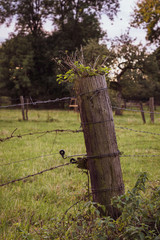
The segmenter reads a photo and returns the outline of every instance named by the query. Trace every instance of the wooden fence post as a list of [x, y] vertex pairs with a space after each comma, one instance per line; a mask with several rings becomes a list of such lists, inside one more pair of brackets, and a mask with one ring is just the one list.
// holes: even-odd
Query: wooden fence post
[[150, 115], [151, 123], [154, 123], [154, 97], [150, 97], [149, 102]]
[[26, 102], [26, 119], [28, 122], [28, 109], [29, 99], [27, 97]]
[[89, 77], [85, 78], [80, 78], [76, 81], [75, 86], [76, 94], [77, 94], [80, 111], [81, 122], [84, 134], [87, 156], [87, 166], [89, 170], [90, 174], [92, 192], [93, 200], [101, 204], [106, 206], [106, 213], [104, 214], [114, 217], [118, 217], [118, 210], [113, 208], [111, 205], [111, 199], [113, 196], [122, 195], [124, 192], [124, 187], [121, 168], [120, 161], [119, 157], [120, 153], [118, 149], [115, 132], [111, 105], [107, 90], [107, 86], [105, 76], [98, 75], [98, 76]]
[[24, 106], [24, 100], [23, 96], [20, 96], [20, 101], [21, 105], [22, 115], [23, 120], [25, 120]]
[[144, 124], [146, 123], [145, 116], [143, 108], [143, 105], [141, 101], [139, 104], [141, 112], [142, 119]]

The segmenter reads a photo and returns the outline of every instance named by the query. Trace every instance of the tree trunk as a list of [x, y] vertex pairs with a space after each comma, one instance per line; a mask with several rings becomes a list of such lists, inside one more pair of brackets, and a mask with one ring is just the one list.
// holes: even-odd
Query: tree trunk
[[111, 199], [113, 196], [122, 195], [124, 192], [124, 187], [121, 168], [119, 156], [119, 152], [117, 144], [114, 126], [113, 117], [110, 100], [108, 94], [107, 90], [107, 86], [105, 76], [92, 76], [94, 77], [82, 78], [78, 79], [75, 84], [75, 88], [78, 100], [80, 111], [81, 122], [84, 134], [85, 141], [87, 154], [87, 166], [89, 170], [90, 174], [92, 192], [94, 201], [106, 206], [106, 213], [104, 214], [114, 217], [118, 217], [118, 210], [113, 208], [111, 205]]

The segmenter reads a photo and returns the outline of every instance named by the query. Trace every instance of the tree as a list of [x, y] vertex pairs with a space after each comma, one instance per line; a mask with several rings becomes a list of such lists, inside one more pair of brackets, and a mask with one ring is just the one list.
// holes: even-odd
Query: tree
[[0, 22], [1, 24], [6, 23], [8, 27], [14, 18], [15, 24], [15, 30], [24, 34], [24, 33], [28, 34], [39, 35], [43, 32], [43, 23], [45, 23], [47, 16], [48, 18], [49, 13], [50, 1], [44, 0], [30, 0], [32, 1], [24, 0], [11, 0], [13, 1], [7, 0], [0, 0]]
[[120, 109], [121, 107], [122, 98], [129, 100], [133, 99], [138, 100], [146, 100], [152, 96], [156, 96], [159, 90], [159, 68], [157, 60], [155, 55], [147, 53], [145, 48], [140, 45], [133, 45], [133, 39], [129, 38], [128, 35], [124, 35], [117, 39], [112, 47], [115, 52], [116, 58], [115, 56], [112, 66], [113, 70], [114, 81], [110, 81], [110, 87], [116, 91], [117, 95], [117, 100], [118, 108], [115, 113], [118, 115], [122, 114]]
[[[9, 76], [7, 82], [14, 93], [18, 92], [15, 88], [18, 83], [20, 93], [24, 87], [23, 91], [36, 96], [44, 94], [62, 93], [62, 87], [59, 87], [56, 82], [56, 78], [57, 70], [53, 59], [58, 56], [61, 52], [66, 50], [70, 52], [74, 51], [82, 45], [86, 45], [90, 39], [96, 39], [97, 41], [104, 36], [104, 32], [101, 29], [98, 17], [99, 17], [103, 10], [111, 19], [116, 13], [119, 6], [118, 0], [105, 0], [101, 1], [87, 0], [88, 1], [80, 0], [74, 0], [70, 1], [66, 0], [55, 1], [51, 0], [30, 0], [32, 1], [24, 0], [0, 0], [0, 23], [6, 23], [8, 26], [14, 19], [15, 23], [15, 29], [18, 34], [17, 36], [13, 35], [11, 39], [5, 44], [3, 44], [3, 55], [7, 54], [8, 50], [10, 53], [10, 58], [4, 61], [2, 57], [2, 63], [5, 67], [1, 71], [2, 80], [7, 79], [7, 78], [4, 74]], [[31, 53], [31, 61], [26, 61], [26, 65], [21, 67], [21, 70], [17, 69], [9, 73], [11, 63], [10, 59], [15, 59], [14, 57], [17, 50], [18, 49], [23, 52], [20, 57], [13, 61], [15, 69], [17, 66], [17, 62], [21, 61], [21, 66], [25, 60], [27, 55]], [[43, 28], [43, 24], [49, 17], [52, 19], [55, 29], [53, 33], [49, 35], [46, 34]], [[28, 85], [24, 85], [24, 76], [25, 68], [27, 73]], [[20, 42], [27, 41], [26, 46], [28, 46], [29, 51], [23, 49], [24, 44]], [[14, 42], [19, 41], [15, 44], [14, 48]], [[25, 59], [21, 59], [23, 55]]]
[[24, 0], [0, 0], [0, 23], [7, 23], [8, 26], [14, 17], [16, 24], [16, 28], [20, 33], [20, 31], [34, 34], [40, 34], [43, 30], [43, 24], [47, 18], [51, 17], [54, 23], [59, 29], [63, 31], [65, 24], [71, 22], [70, 20], [74, 20], [74, 22], [81, 22], [84, 16], [88, 15], [93, 15], [97, 16], [103, 12], [111, 18], [117, 13], [119, 6], [119, 0], [96, 0], [98, 1], [92, 0], [61, 0], [57, 1], [51, 0], [30, 0], [32, 1]]
[[131, 16], [133, 17], [132, 26], [137, 27], [141, 26], [145, 29], [147, 30], [147, 34], [146, 38], [151, 42], [157, 43], [156, 42], [160, 43], [160, 1], [158, 0], [143, 0], [139, 2], [137, 2], [137, 5], [134, 10], [134, 14]]
[[31, 82], [30, 78], [31, 70], [33, 66], [33, 53], [31, 44], [26, 40], [28, 39], [22, 36], [16, 36], [16, 37], [3, 43], [1, 48], [0, 51], [0, 80], [2, 84], [3, 82], [3, 88], [7, 89], [9, 95], [15, 95], [15, 93], [18, 95], [24, 94], [28, 95], [29, 93], [28, 89], [31, 87]]
[[110, 67], [114, 59], [115, 55], [112, 49], [108, 49], [107, 47], [104, 43], [98, 44], [100, 43], [96, 40], [91, 39], [86, 46], [83, 47], [84, 57], [84, 58], [88, 65], [99, 64], [99, 65], [104, 64], [108, 67]]
[[95, 16], [96, 15], [90, 14], [92, 15], [84, 15], [82, 20], [80, 21], [71, 20], [65, 24], [64, 23], [63, 30], [61, 28], [56, 31], [54, 31], [50, 37], [49, 37], [53, 44], [53, 49], [54, 49], [57, 56], [63, 51], [67, 51], [66, 50], [70, 53], [76, 51], [76, 49], [80, 49], [81, 46], [85, 46], [89, 41], [91, 39], [96, 39], [97, 41], [102, 38], [105, 34], [100, 28], [100, 24], [98, 20]]
[[8, 40], [2, 44], [0, 51], [0, 87], [6, 95], [17, 97], [20, 95], [37, 97], [39, 96], [48, 98], [48, 97], [52, 96], [58, 97], [58, 93], [60, 95], [62, 91], [62, 87], [57, 84], [56, 79], [56, 65], [52, 59], [48, 46], [46, 38], [42, 37], [37, 38], [35, 43], [33, 40], [33, 35], [23, 36], [20, 34]]

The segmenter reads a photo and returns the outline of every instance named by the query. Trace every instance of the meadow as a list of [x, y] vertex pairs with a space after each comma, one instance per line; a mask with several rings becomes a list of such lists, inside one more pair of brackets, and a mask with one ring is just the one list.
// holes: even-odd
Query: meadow
[[[60, 168], [4, 186], [0, 187], [0, 239], [8, 240], [15, 239], [55, 239], [47, 237], [47, 231], [51, 227], [53, 222], [62, 218], [67, 210], [69, 214], [76, 214], [79, 208], [79, 204], [84, 204], [84, 202], [75, 205], [70, 209], [72, 205], [87, 195], [88, 176], [74, 164]], [[13, 138], [0, 142], [0, 167], [1, 171], [0, 178], [0, 184], [1, 184], [39, 172], [42, 170], [70, 162], [70, 158], [63, 159], [58, 152], [63, 148], [67, 156], [86, 153], [84, 144], [83, 133], [54, 132], [37, 134], [28, 135], [21, 137]], [[119, 150], [123, 153], [121, 157], [121, 163], [125, 188], [126, 191], [133, 187], [138, 176], [142, 172], [147, 172], [149, 182], [153, 185], [159, 180], [160, 172], [160, 156], [155, 156], [160, 154], [160, 147], [159, 143], [160, 133], [160, 115], [155, 113], [155, 123], [151, 125], [149, 113], [146, 113], [146, 124], [143, 123], [139, 112], [124, 111], [122, 116], [114, 116], [115, 128]], [[37, 132], [43, 132], [61, 129], [80, 130], [80, 118], [78, 114], [72, 111], [64, 110], [47, 110], [29, 109], [29, 121], [22, 121], [22, 118], [20, 109], [0, 109], [0, 140], [9, 137], [13, 133], [14, 136]], [[43, 229], [43, 238], [39, 233]], [[157, 135], [142, 132], [147, 132], [156, 133]], [[137, 130], [137, 132], [129, 130], [130, 129]]]

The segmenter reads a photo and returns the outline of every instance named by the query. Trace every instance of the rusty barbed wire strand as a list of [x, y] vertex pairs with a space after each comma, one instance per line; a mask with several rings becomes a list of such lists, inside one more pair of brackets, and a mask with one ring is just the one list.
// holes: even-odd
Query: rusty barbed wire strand
[[[46, 135], [45, 134], [56, 132], [55, 133], [61, 132], [76, 133], [83, 132], [83, 130], [79, 130], [63, 129], [58, 129], [43, 131], [28, 133], [27, 133], [20, 135], [21, 134], [17, 135], [12, 135], [16, 132], [17, 128], [11, 133], [11, 135], [5, 138], [0, 138], [0, 142], [4, 142], [13, 138], [21, 138], [25, 136], [30, 136], [38, 134]], [[145, 131], [137, 130], [125, 127], [121, 127], [115, 126], [115, 128], [117, 128], [125, 130], [133, 131], [135, 132], [148, 134], [155, 135], [159, 135], [160, 137], [160, 133], [156, 133]], [[94, 121], [92, 124], [97, 124], [102, 122], [96, 122], [94, 123]], [[88, 124], [86, 123], [81, 123], [81, 125], [86, 124]], [[87, 123], [90, 124], [91, 122]], [[112, 120], [113, 119], [109, 120], [112, 121]]]
[[[48, 100], [43, 101], [39, 100], [40, 101], [34, 101], [34, 102], [32, 101], [28, 103], [20, 104], [22, 103], [10, 105], [0, 106], [0, 109], [4, 108], [8, 108], [21, 106], [28, 105], [35, 105], [40, 104], [53, 103], [58, 102], [71, 100], [72, 97], [66, 97], [62, 98], [58, 98], [51, 100], [50, 99]], [[111, 106], [113, 110], [114, 109], [118, 109], [127, 111], [140, 112], [148, 113], [153, 114], [160, 114], [160, 112], [155, 112], [157, 111], [152, 112], [148, 111], [140, 110], [135, 109], [123, 108], [115, 106]], [[104, 90], [105, 90], [105, 88], [103, 89], [99, 89], [99, 91]], [[85, 92], [84, 94], [86, 94]]]
[[0, 106], [0, 109], [4, 108], [19, 107], [17, 106], [32, 105], [43, 104], [50, 103], [54, 103], [58, 102], [71, 100], [71, 97], [66, 97], [62, 98], [57, 98], [53, 100], [39, 101], [32, 102], [34, 101], [32, 101], [28, 103], [20, 104], [22, 103], [10, 105]]
[[[72, 164], [76, 163], [77, 162], [72, 162], [71, 159], [69, 163], [67, 163], [46, 169], [34, 174], [25, 176], [25, 177], [20, 178], [16, 179], [13, 180], [2, 184], [0, 184], [0, 187], [8, 185], [12, 183], [13, 183], [24, 180], [28, 178], [36, 176], [44, 173], [45, 172], [49, 171], [62, 167]], [[155, 155], [139, 154], [135, 155], [137, 154], [133, 155], [120, 155], [120, 157], [135, 158], [140, 157], [145, 158], [156, 157], [160, 157], [160, 155]], [[74, 155], [66, 156], [65, 159], [68, 158], [81, 156], [85, 156], [87, 159], [92, 158], [96, 158], [99, 156], [88, 156], [85, 154], [78, 154]]]
[[152, 112], [143, 110], [143, 111], [135, 109], [123, 108], [121, 108], [116, 106], [112, 106], [111, 105], [112, 109], [117, 109], [127, 111], [140, 112], [154, 114], [160, 114], [160, 112], [155, 112], [157, 111]]
[[120, 129], [132, 131], [140, 133], [150, 134], [155, 135], [160, 135], [160, 133], [156, 133], [145, 131], [137, 130], [125, 127], [121, 127], [115, 126], [115, 128], [119, 128]]
[[64, 129], [58, 129], [43, 131], [35, 132], [31, 133], [27, 133], [20, 135], [21, 134], [17, 135], [12, 135], [16, 132], [17, 128], [16, 128], [11, 134], [9, 137], [4, 138], [0, 138], [0, 142], [4, 142], [13, 138], [21, 138], [25, 136], [30, 136], [38, 134], [44, 134], [42, 135], [55, 132], [57, 133], [60, 132], [77, 133], [82, 132], [82, 130], [78, 130]]
[[67, 163], [53, 167], [52, 167], [48, 169], [43, 170], [37, 173], [31, 175], [27, 175], [27, 176], [17, 179], [15, 179], [11, 181], [1, 184], [0, 183], [0, 187], [8, 185], [12, 183], [13, 183], [24, 180], [28, 178], [36, 176], [44, 173], [45, 172], [49, 171], [62, 167], [67, 166], [73, 164], [69, 162], [70, 163]]

